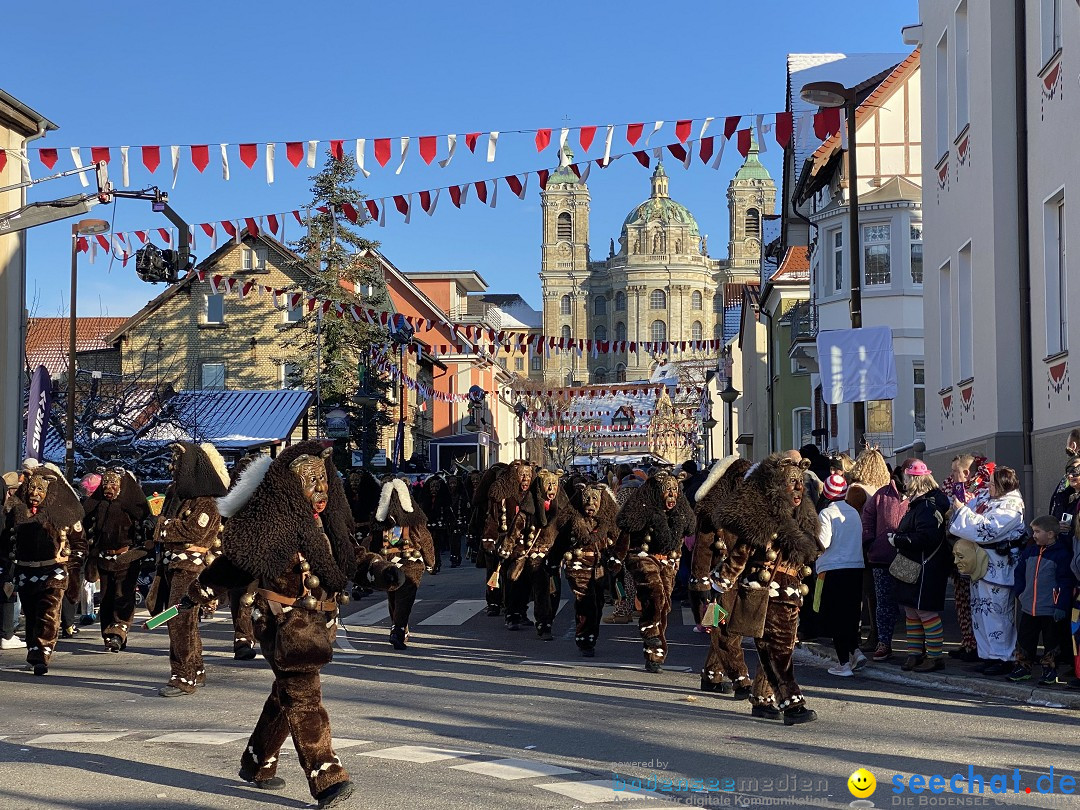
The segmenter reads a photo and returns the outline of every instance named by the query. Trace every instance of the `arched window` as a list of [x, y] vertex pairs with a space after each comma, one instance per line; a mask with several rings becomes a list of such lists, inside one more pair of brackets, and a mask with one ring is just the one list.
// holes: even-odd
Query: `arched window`
[[662, 290], [658, 289], [652, 291], [650, 295], [650, 309], [665, 309], [667, 305], [666, 300], [666, 293]]
[[557, 239], [561, 241], [572, 242], [573, 230], [571, 215], [567, 212], [563, 212], [558, 215], [557, 224]]
[[565, 295], [561, 297], [560, 308], [560, 315], [571, 315], [571, 300], [569, 295]]
[[714, 326], [714, 340], [721, 340], [723, 336], [722, 333], [722, 324], [718, 323]]
[[699, 311], [703, 309], [703, 299], [702, 294], [698, 291], [693, 291], [691, 298], [691, 306], [693, 310]]
[[745, 217], [745, 236], [756, 238], [760, 236], [760, 216], [759, 211], [755, 208], [751, 208], [747, 210]]
[[657, 320], [652, 323], [651, 330], [651, 338], [652, 342], [663, 342], [667, 340], [667, 336], [666, 323], [662, 320]]
[[701, 340], [703, 336], [703, 329], [702, 325], [700, 321], [695, 321], [692, 325], [691, 332], [691, 336], [692, 340]]
[[607, 380], [607, 373], [606, 369], [601, 368], [595, 370], [594, 375], [594, 383], [605, 383]]
[[606, 315], [607, 305], [607, 301], [605, 297], [601, 295], [596, 297], [594, 300], [594, 315], [601, 316]]
[[714, 313], [722, 313], [724, 308], [724, 296], [720, 293], [716, 293], [718, 294], [714, 294], [713, 301], [713, 309]]
[[616, 382], [626, 382], [626, 365], [621, 363], [616, 366], [615, 374], [616, 372]]
[[626, 326], [624, 322], [618, 321], [615, 327], [615, 341], [625, 341], [627, 338]]
[[569, 340], [571, 337], [571, 330], [569, 326], [564, 325], [561, 332], [561, 336], [563, 340]]
[[573, 374], [571, 369], [567, 369], [563, 368], [563, 375], [564, 385], [568, 386], [572, 384], [573, 380]]
[[626, 296], [624, 292], [618, 291], [615, 296], [615, 311], [626, 311]]
[[594, 341], [607, 341], [607, 331], [605, 325], [598, 325], [594, 331]]

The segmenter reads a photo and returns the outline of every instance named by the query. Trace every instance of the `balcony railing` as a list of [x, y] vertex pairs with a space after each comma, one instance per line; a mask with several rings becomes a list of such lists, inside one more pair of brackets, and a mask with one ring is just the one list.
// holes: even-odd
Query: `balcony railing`
[[802, 301], [795, 304], [789, 312], [789, 316], [791, 327], [791, 337], [792, 343], [804, 341], [814, 341], [818, 333], [818, 314], [817, 305], [809, 301]]

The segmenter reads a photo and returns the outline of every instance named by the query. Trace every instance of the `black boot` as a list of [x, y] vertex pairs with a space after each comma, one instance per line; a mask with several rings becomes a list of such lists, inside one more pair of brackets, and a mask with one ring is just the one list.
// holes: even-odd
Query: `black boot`
[[407, 649], [406, 642], [406, 632], [405, 627], [394, 625], [390, 633], [390, 641], [395, 650], [403, 650]]
[[712, 682], [704, 672], [701, 674], [700, 691], [711, 693], [715, 693], [719, 691], [720, 684]]
[[550, 625], [537, 625], [537, 634], [540, 640], [547, 641], [552, 641], [553, 637]]
[[462, 560], [460, 556], [451, 555], [450, 559], [451, 563], [451, 568], [456, 568], [460, 566], [462, 562]]
[[499, 605], [489, 604], [486, 609], [486, 615], [490, 617], [497, 617], [500, 615], [501, 609]]
[[280, 790], [284, 788], [286, 784], [284, 779], [276, 776], [261, 780], [256, 779], [254, 773], [242, 769], [238, 774], [240, 778], [247, 782], [251, 783], [254, 787], [265, 790]]
[[751, 713], [753, 717], [771, 720], [779, 720], [781, 715], [779, 709], [773, 705], [765, 704], [754, 704]]
[[595, 652], [594, 648], [590, 647], [580, 647], [581, 656], [591, 658], [595, 657]]
[[817, 719], [816, 712], [805, 707], [805, 705], [801, 705], [795, 708], [785, 710], [783, 718], [784, 725], [788, 726], [793, 725], [811, 722]]
[[104, 644], [106, 651], [114, 653], [119, 653], [124, 645], [123, 644], [119, 636], [112, 634], [104, 635]]
[[349, 781], [344, 781], [331, 786], [327, 788], [316, 796], [319, 810], [336, 806], [342, 803], [350, 797], [354, 790], [354, 785]]
[[256, 659], [256, 653], [250, 643], [245, 642], [241, 642], [234, 645], [234, 659], [244, 661]]
[[650, 660], [645, 662], [644, 668], [647, 673], [658, 674], [663, 672], [662, 666], [659, 662]]

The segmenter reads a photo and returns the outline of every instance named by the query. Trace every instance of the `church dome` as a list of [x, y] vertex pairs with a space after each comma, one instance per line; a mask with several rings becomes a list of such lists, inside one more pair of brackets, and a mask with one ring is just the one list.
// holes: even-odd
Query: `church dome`
[[664, 225], [683, 225], [689, 227], [689, 233], [694, 237], [700, 236], [696, 219], [686, 207], [669, 197], [667, 191], [667, 176], [662, 164], [658, 164], [652, 176], [652, 196], [634, 208], [626, 217], [622, 227], [620, 239], [625, 242], [627, 235], [628, 226], [645, 224], [652, 221], [658, 221]]

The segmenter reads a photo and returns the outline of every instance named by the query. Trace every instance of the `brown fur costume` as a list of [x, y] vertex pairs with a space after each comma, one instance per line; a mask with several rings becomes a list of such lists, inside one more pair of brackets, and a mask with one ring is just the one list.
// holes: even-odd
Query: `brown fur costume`
[[441, 556], [444, 550], [450, 550], [450, 534], [453, 528], [454, 519], [450, 494], [446, 480], [439, 474], [428, 477], [418, 489], [416, 500], [418, 500], [421, 509], [427, 517], [429, 530], [435, 551], [431, 574], [438, 574], [441, 569]]
[[[816, 715], [805, 707], [805, 699], [795, 679], [792, 658], [799, 612], [805, 591], [801, 583], [807, 567], [820, 553], [817, 515], [804, 489], [804, 464], [775, 453], [751, 468], [741, 486], [715, 510], [713, 521], [736, 538], [716, 583], [723, 596], [734, 591], [728, 632], [755, 637], [760, 664], [750, 698], [757, 706], [770, 708], [774, 697], [788, 724], [815, 719]], [[801, 498], [798, 507], [792, 507], [793, 493]]]
[[84, 525], [90, 551], [87, 563], [87, 579], [91, 581], [95, 578], [91, 572], [96, 572], [100, 580], [101, 601], [99, 615], [102, 636], [108, 650], [118, 652], [124, 648], [136, 607], [136, 588], [141, 565], [139, 561], [147, 554], [143, 544], [143, 523], [150, 514], [149, 504], [136, 479], [129, 471], [115, 468], [104, 472], [105, 476], [120, 476], [120, 492], [114, 501], [105, 498], [103, 486], [99, 486], [85, 502]]
[[[557, 570], [559, 563], [563, 562], [565, 574], [575, 598], [575, 612], [576, 618], [575, 641], [579, 649], [591, 656], [599, 635], [603, 601], [605, 566], [614, 570], [621, 566], [613, 557], [613, 547], [619, 537], [616, 524], [617, 508], [615, 498], [608, 487], [590, 483], [575, 493], [571, 501], [568, 520], [563, 521], [556, 542], [549, 553], [550, 567]], [[585, 514], [584, 499], [586, 492], [600, 496], [600, 506], [596, 516], [590, 517]]]
[[[212, 445], [181, 442], [174, 445], [173, 476], [156, 528], [156, 537], [163, 549], [157, 580], [152, 587], [148, 601], [152, 614], [180, 602], [200, 574], [219, 555], [221, 522], [215, 500], [226, 493], [229, 482], [223, 459]], [[170, 640], [170, 679], [159, 691], [164, 696], [191, 694], [206, 680], [197, 611], [185, 611], [167, 623]]]
[[[281, 746], [291, 733], [311, 794], [320, 801], [329, 795], [351, 792], [347, 774], [333, 750], [328, 716], [322, 704], [319, 672], [332, 658], [332, 646], [336, 632], [337, 602], [348, 598], [338, 594], [352, 576], [365, 577], [374, 584], [395, 586], [399, 575], [372, 553], [362, 552], [358, 561], [353, 540], [355, 526], [341, 481], [319, 442], [302, 442], [283, 451], [276, 460], [253, 464], [227, 498], [220, 499], [220, 511], [226, 518], [222, 558], [204, 572], [191, 595], [196, 602], [211, 597], [214, 587], [252, 582], [256, 630], [264, 656], [276, 676], [273, 687], [241, 759], [241, 777], [250, 782], [273, 785]], [[291, 464], [304, 455], [321, 460], [326, 474], [327, 507], [317, 516]]]
[[[7, 515], [3, 545], [6, 557], [14, 561], [14, 583], [20, 598], [26, 626], [27, 660], [38, 676], [46, 673], [59, 636], [63, 598], [77, 599], [81, 581], [80, 574], [87, 552], [82, 523], [83, 509], [74, 491], [60, 472], [52, 464], [34, 467], [21, 485]], [[29, 490], [35, 478], [48, 483], [45, 497], [35, 510], [29, 503]]]
[[621, 533], [616, 555], [625, 563], [634, 580], [642, 610], [639, 622], [647, 671], [658, 672], [667, 655], [666, 630], [671, 607], [671, 595], [685, 537], [694, 530], [694, 513], [684, 494], [678, 492], [673, 509], [666, 509], [664, 488], [678, 487], [678, 481], [668, 473], [658, 473], [630, 494], [617, 517], [617, 525]]
[[480, 547], [487, 578], [486, 598], [488, 606], [488, 615], [497, 615], [503, 606], [505, 598], [501, 574], [502, 559], [498, 553], [498, 546], [509, 529], [510, 523], [516, 515], [519, 501], [523, 494], [519, 485], [519, 477], [525, 462], [516, 461], [509, 465], [495, 465], [485, 473], [474, 497], [474, 505], [482, 497], [483, 509], [483, 518], [480, 524]]
[[401, 586], [388, 593], [387, 601], [392, 625], [390, 639], [396, 649], [405, 649], [410, 615], [425, 569], [433, 566], [436, 554], [425, 513], [412, 498], [407, 482], [403, 479], [391, 479], [383, 484], [379, 503], [372, 524], [371, 551], [380, 555], [390, 564], [401, 570], [404, 580]]

